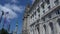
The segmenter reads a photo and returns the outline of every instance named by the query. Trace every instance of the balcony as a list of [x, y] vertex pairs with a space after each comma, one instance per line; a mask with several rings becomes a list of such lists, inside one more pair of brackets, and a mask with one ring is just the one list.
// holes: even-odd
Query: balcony
[[56, 6], [60, 3], [59, 0], [57, 0], [54, 2]]
[[45, 17], [47, 15], [55, 10], [59, 9], [60, 8], [60, 4], [56, 5], [58, 6], [55, 6], [46, 12], [44, 12], [46, 13], [42, 15], [41, 18]]

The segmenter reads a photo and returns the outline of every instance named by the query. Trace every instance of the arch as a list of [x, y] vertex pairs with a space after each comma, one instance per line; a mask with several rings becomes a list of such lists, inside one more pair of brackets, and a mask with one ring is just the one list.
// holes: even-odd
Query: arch
[[54, 29], [53, 31], [54, 26], [53, 28], [53, 23], [51, 22], [50, 21], [49, 25], [51, 29], [51, 34], [54, 34]]
[[57, 21], [60, 27], [60, 18], [58, 18]]
[[39, 24], [38, 24], [34, 27], [36, 27], [37, 33], [38, 34], [40, 34], [39, 28]]
[[43, 26], [46, 32], [46, 25], [44, 24]]
[[52, 31], [53, 29], [53, 23], [51, 21], [49, 24], [51, 28]]
[[46, 34], [46, 25], [44, 24], [43, 26], [45, 34]]

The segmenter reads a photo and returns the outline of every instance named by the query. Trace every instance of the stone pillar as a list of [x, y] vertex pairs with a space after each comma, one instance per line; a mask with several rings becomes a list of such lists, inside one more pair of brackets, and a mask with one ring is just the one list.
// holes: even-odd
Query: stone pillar
[[50, 24], [47, 24], [48, 34], [51, 34], [51, 29], [49, 25]]
[[58, 34], [59, 34], [59, 27], [58, 23], [56, 23], [57, 33]]
[[55, 20], [53, 24], [54, 30], [54, 34], [57, 34], [57, 30]]
[[43, 34], [43, 29], [42, 31], [43, 25], [41, 24], [39, 24], [40, 28], [40, 34]]
[[29, 28], [31, 29], [30, 34], [34, 34], [34, 27]]
[[38, 34], [37, 26], [35, 30], [36, 33], [34, 34]]
[[47, 22], [46, 27], [46, 34], [49, 34], [49, 26]]
[[50, 0], [51, 9], [52, 8], [55, 6], [54, 1], [55, 0]]
[[35, 24], [33, 29], [33, 31], [34, 29], [33, 34], [35, 34]]

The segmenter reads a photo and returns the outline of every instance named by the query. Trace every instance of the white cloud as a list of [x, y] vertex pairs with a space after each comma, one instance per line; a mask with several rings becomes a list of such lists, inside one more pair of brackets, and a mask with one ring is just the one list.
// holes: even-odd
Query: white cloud
[[20, 13], [24, 10], [24, 6], [19, 6], [15, 5], [5, 4], [5, 7], [9, 8], [17, 12], [21, 12]]
[[15, 3], [19, 3], [18, 2], [17, 0], [11, 0], [11, 2]]
[[[17, 14], [15, 12], [8, 8], [0, 5], [0, 10], [4, 11], [4, 13], [8, 12], [10, 13], [6, 15], [7, 16], [7, 19], [12, 19], [17, 18]], [[2, 17], [5, 17], [5, 14], [4, 16]]]
[[[17, 12], [21, 13], [24, 9], [24, 6], [19, 6], [15, 5], [5, 4], [4, 6], [0, 5], [0, 10], [1, 10], [5, 12], [3, 13], [9, 12], [9, 14], [7, 14], [7, 20], [17, 18], [18, 17], [16, 12]], [[5, 16], [6, 15], [2, 16], [5, 17]], [[2, 11], [0, 11], [0, 12], [1, 12]]]

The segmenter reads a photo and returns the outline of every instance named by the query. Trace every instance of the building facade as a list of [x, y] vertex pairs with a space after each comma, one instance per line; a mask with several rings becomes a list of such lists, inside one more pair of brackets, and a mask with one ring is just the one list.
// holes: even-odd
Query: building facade
[[13, 34], [17, 34], [18, 28], [18, 22], [16, 22], [16, 26], [14, 31]]
[[[27, 11], [28, 15], [27, 13], [28, 16], [26, 16], [27, 18], [27, 22], [26, 20], [27, 26], [25, 26], [29, 29], [28, 30], [26, 30], [30, 32], [27, 34], [60, 34], [60, 0], [35, 0], [34, 4], [32, 6], [28, 12]], [[25, 14], [24, 13], [24, 15], [25, 15]], [[24, 23], [25, 23], [25, 22], [24, 21]]]
[[27, 20], [29, 19], [27, 19], [29, 8], [30, 10], [30, 5], [28, 3], [27, 6], [26, 6], [24, 15], [23, 20], [23, 25], [22, 30], [22, 34], [28, 34], [28, 29], [29, 31]]

